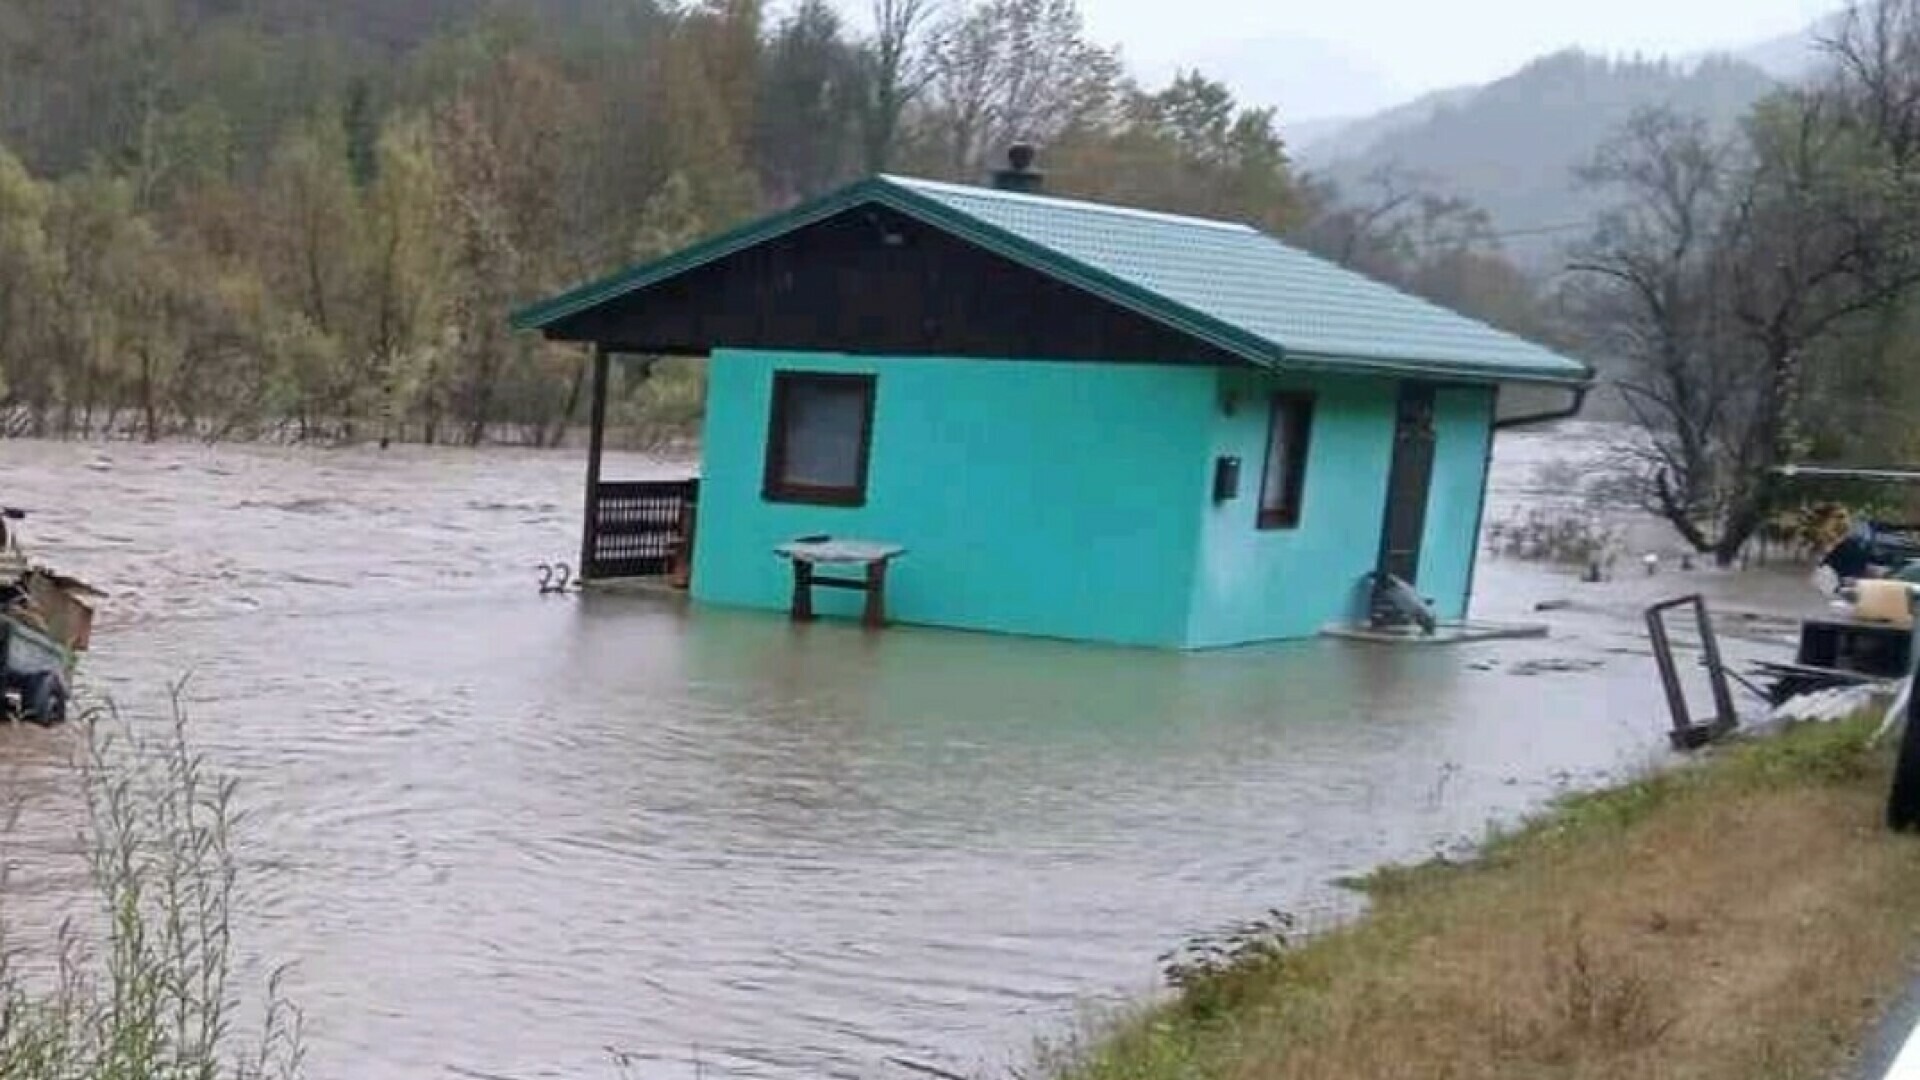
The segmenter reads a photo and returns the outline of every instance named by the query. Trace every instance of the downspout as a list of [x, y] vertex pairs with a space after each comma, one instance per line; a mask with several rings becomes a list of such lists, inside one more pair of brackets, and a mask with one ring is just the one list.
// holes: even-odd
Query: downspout
[[1480, 543], [1483, 536], [1495, 446], [1495, 435], [1500, 431], [1571, 418], [1580, 411], [1593, 384], [1584, 383], [1575, 387], [1571, 403], [1564, 408], [1536, 414], [1529, 414], [1502, 420], [1498, 417], [1498, 388], [1496, 387], [1491, 407], [1493, 414], [1485, 455], [1468, 572], [1466, 583], [1465, 610], [1470, 613], [1477, 579], [1478, 564], [1481, 554]]
[[1572, 418], [1579, 413], [1592, 386], [1590, 382], [1573, 387], [1573, 396], [1568, 406], [1535, 414], [1528, 414], [1502, 419], [1496, 416], [1491, 427], [1495, 432]]
[[[1493, 415], [1486, 443], [1478, 503], [1474, 525], [1462, 612], [1463, 621], [1471, 615], [1473, 597], [1476, 585], [1478, 565], [1481, 554], [1481, 540], [1483, 536], [1497, 431], [1500, 427], [1497, 416], [1498, 410], [1498, 389], [1496, 388], [1489, 404], [1490, 411]], [[1578, 408], [1578, 397], [1574, 408]]]

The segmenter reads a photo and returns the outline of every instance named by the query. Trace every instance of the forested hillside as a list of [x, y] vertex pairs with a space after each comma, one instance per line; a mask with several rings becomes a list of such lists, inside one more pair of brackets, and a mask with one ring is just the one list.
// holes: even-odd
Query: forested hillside
[[[1525, 332], [1548, 335], [1533, 285], [1511, 269], [1475, 207], [1421, 190], [1382, 210], [1294, 177], [1275, 110], [1250, 108], [1199, 71], [1154, 88], [1133, 81], [1115, 50], [1087, 38], [1075, 0], [874, 0], [859, 33], [825, 0], [805, 0], [775, 17], [761, 0], [407, 0], [15, 0], [0, 10], [0, 431], [33, 434], [557, 442], [579, 415], [583, 356], [507, 330], [513, 306], [880, 169], [974, 182], [1018, 139], [1039, 142], [1052, 191], [1240, 220], [1290, 234], [1335, 259]], [[698, 363], [631, 364], [617, 414], [642, 434], [685, 434], [701, 413]]]
[[[1087, 37], [1073, 0], [877, 0], [857, 33], [823, 0], [804, 0], [774, 16], [760, 0], [375, 3], [314, 0], [13, 0], [0, 8], [0, 433], [62, 436], [558, 442], [580, 416], [584, 354], [508, 329], [514, 306], [878, 169], [978, 181], [1016, 138], [1041, 143], [1051, 191], [1249, 221], [1369, 274], [1596, 360], [1610, 378], [1599, 394], [1648, 429], [1637, 489], [1693, 543], [1728, 558], [1787, 495], [1768, 466], [1810, 456], [1887, 460], [1913, 456], [1920, 300], [1920, 0], [1879, 0], [1860, 10], [1809, 87], [1778, 90], [1739, 65], [1610, 64], [1573, 54], [1552, 58], [1381, 140], [1369, 153], [1407, 164], [1389, 144], [1454, 166], [1467, 198], [1409, 170], [1297, 173], [1283, 144], [1284, 118], [1194, 71], [1161, 86], [1140, 86], [1113, 50]], [[699, 360], [627, 363], [614, 415], [634, 439], [691, 435], [703, 408]], [[1566, 240], [1572, 272], [1544, 281], [1509, 262], [1502, 233], [1544, 219]], [[1591, 200], [1574, 209], [1525, 209], [1524, 198], [1569, 187], [1576, 167]], [[1497, 163], [1522, 151], [1542, 163], [1534, 173]]]
[[[856, 35], [820, 0], [773, 19], [758, 0], [718, 0], [676, 8], [640, 0], [577, 0], [484, 4], [476, 0], [17, 0], [0, 9], [0, 359], [8, 431], [332, 438], [557, 439], [578, 406], [580, 355], [509, 333], [505, 318], [513, 305], [881, 167], [971, 180], [1016, 136], [1044, 142], [1056, 188], [1286, 226], [1299, 208], [1272, 112], [1241, 108], [1224, 88], [1194, 74], [1161, 89], [1134, 86], [1111, 51], [1086, 39], [1072, 0], [992, 0], [971, 6], [878, 0], [874, 35]], [[629, 407], [667, 418], [697, 409], [697, 387], [668, 368], [633, 390]]]
[[1730, 130], [1760, 99], [1778, 87], [1770, 75], [1749, 63], [1723, 57], [1692, 63], [1634, 60], [1614, 61], [1569, 51], [1538, 60], [1510, 76], [1478, 88], [1444, 91], [1352, 125], [1311, 149], [1309, 163], [1350, 189], [1388, 168], [1423, 177], [1433, 186], [1468, 199], [1487, 211], [1499, 232], [1511, 235], [1510, 247], [1537, 266], [1550, 269], [1558, 244], [1604, 205], [1604, 196], [1579, 184], [1575, 175], [1609, 136], [1638, 111], [1655, 107], [1704, 118], [1722, 132]]

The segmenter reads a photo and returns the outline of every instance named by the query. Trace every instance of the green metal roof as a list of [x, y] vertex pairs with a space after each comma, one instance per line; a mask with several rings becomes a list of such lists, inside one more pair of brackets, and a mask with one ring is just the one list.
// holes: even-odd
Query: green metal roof
[[1584, 364], [1295, 248], [1245, 225], [1078, 201], [883, 175], [524, 310], [513, 317], [518, 328], [539, 329], [858, 205], [880, 203], [1264, 366], [1377, 371], [1440, 377], [1584, 384], [1591, 376]]

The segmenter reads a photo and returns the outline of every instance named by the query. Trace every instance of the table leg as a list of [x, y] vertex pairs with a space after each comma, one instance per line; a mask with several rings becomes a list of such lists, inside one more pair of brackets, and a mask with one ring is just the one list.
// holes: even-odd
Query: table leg
[[883, 628], [886, 624], [885, 590], [888, 564], [887, 559], [877, 559], [868, 564], [866, 576], [867, 584], [862, 624], [869, 628]]
[[790, 610], [791, 620], [797, 622], [811, 622], [815, 617], [812, 604], [813, 566], [811, 562], [797, 558], [792, 560], [793, 580], [793, 592]]

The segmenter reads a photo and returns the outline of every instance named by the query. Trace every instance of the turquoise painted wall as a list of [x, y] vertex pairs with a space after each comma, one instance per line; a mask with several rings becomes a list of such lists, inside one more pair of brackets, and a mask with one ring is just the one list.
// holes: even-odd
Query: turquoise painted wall
[[[1328, 623], [1362, 613], [1361, 579], [1377, 565], [1399, 386], [1394, 380], [1346, 377], [1275, 377], [1246, 372], [1222, 372], [1221, 389], [1241, 402], [1234, 414], [1215, 420], [1212, 454], [1240, 456], [1244, 470], [1241, 498], [1217, 506], [1207, 501], [1199, 510], [1203, 524], [1188, 638], [1191, 647], [1210, 647], [1315, 635]], [[1446, 388], [1437, 392], [1435, 461], [1418, 571], [1418, 591], [1433, 600], [1443, 619], [1466, 616], [1492, 416], [1493, 393], [1487, 388]], [[1310, 391], [1316, 400], [1300, 526], [1291, 530], [1259, 530], [1255, 524], [1269, 422], [1268, 397], [1277, 390]]]
[[[1244, 464], [1240, 498], [1216, 505], [1205, 497], [1192, 506], [1202, 522], [1201, 551], [1187, 637], [1191, 646], [1206, 647], [1310, 636], [1352, 610], [1357, 582], [1377, 561], [1398, 384], [1384, 379], [1319, 377], [1275, 378], [1248, 372], [1221, 372], [1221, 393], [1239, 401], [1231, 417], [1216, 412], [1208, 454], [1239, 456]], [[1312, 392], [1315, 404], [1299, 527], [1290, 530], [1260, 530], [1255, 526], [1270, 419], [1269, 394], [1282, 389]]]
[[[1399, 384], [1389, 379], [1323, 376], [1279, 377], [1198, 367], [866, 357], [728, 350], [711, 357], [694, 596], [706, 603], [784, 611], [790, 598], [791, 572], [771, 549], [794, 536], [816, 533], [899, 542], [909, 549], [889, 581], [889, 611], [898, 621], [1116, 643], [1200, 648], [1315, 635], [1325, 624], [1358, 614], [1360, 580], [1376, 565]], [[877, 374], [868, 498], [864, 507], [840, 508], [764, 502], [761, 494], [772, 379], [776, 369]], [[1447, 619], [1465, 616], [1494, 400], [1490, 389], [1448, 387], [1437, 394], [1435, 464], [1418, 583]], [[1316, 401], [1300, 527], [1260, 531], [1255, 522], [1269, 422], [1268, 395], [1279, 389], [1311, 391]], [[1240, 497], [1221, 504], [1211, 501], [1212, 462], [1221, 454], [1244, 461]], [[820, 589], [816, 602], [825, 615], [855, 616], [860, 596]]]
[[[771, 551], [779, 543], [811, 533], [899, 542], [910, 549], [889, 578], [889, 613], [899, 621], [1132, 644], [1184, 646], [1199, 530], [1210, 481], [1212, 430], [1217, 414], [1217, 371], [1201, 367], [841, 356], [725, 350], [711, 356], [693, 595], [701, 602], [785, 611], [790, 598], [791, 572]], [[775, 369], [874, 372], [877, 379], [868, 497], [864, 508], [838, 508], [765, 502], [761, 495], [772, 377]], [[823, 613], [853, 615], [861, 599], [857, 594], [818, 590]]]
[[1488, 450], [1491, 445], [1494, 398], [1490, 388], [1442, 388], [1435, 396], [1436, 456], [1423, 537], [1418, 587], [1422, 595], [1433, 599], [1443, 619], [1465, 618], [1470, 598], [1468, 593], [1478, 548], [1478, 525], [1485, 480]]

